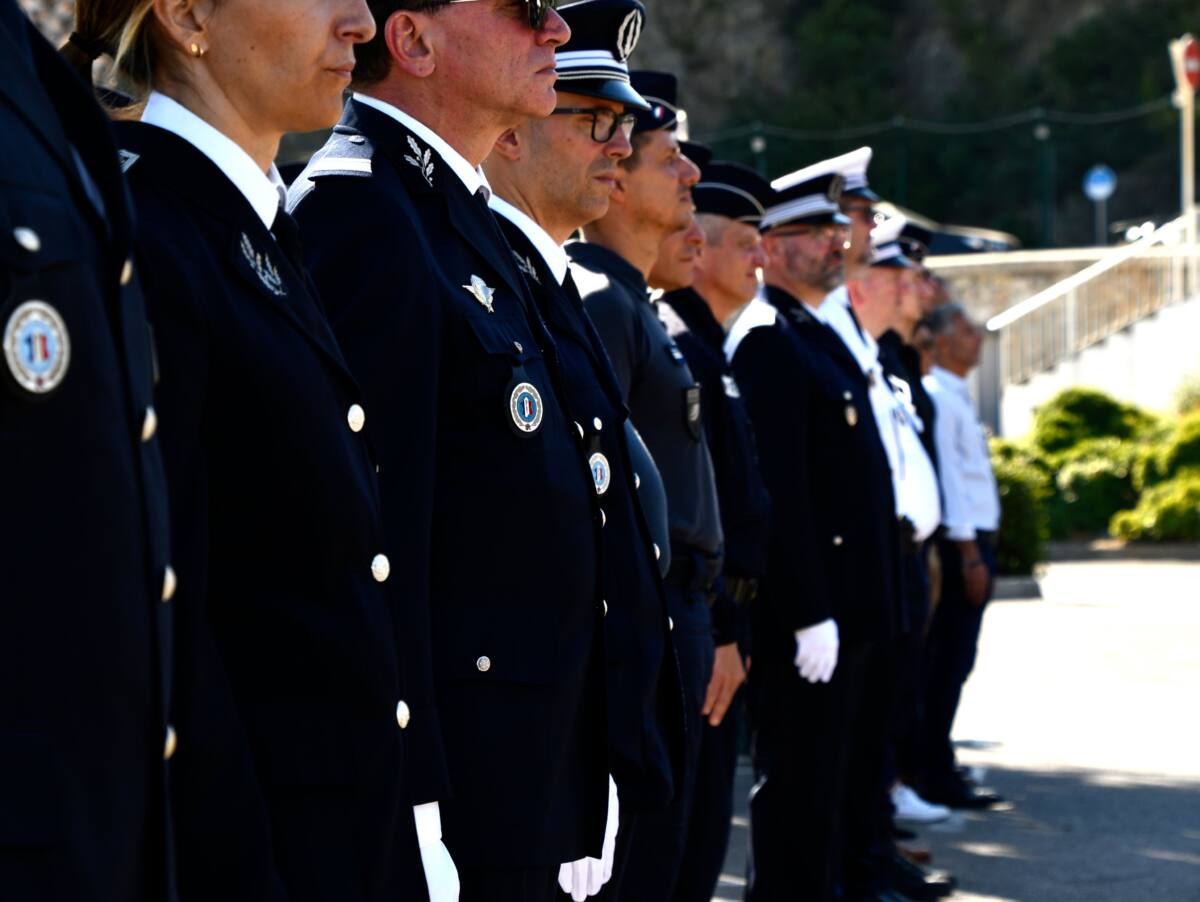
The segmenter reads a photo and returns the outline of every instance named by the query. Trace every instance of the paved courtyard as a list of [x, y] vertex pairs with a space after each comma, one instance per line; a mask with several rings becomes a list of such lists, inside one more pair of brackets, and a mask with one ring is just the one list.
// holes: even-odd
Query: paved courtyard
[[[987, 612], [978, 664], [966, 690], [955, 733], [963, 763], [986, 769], [986, 782], [1010, 800], [1002, 811], [959, 816], [925, 831], [920, 840], [935, 853], [936, 864], [959, 875], [961, 889], [952, 898], [958, 902], [1200, 902], [1200, 562], [1166, 561], [1102, 561], [1051, 563], [1040, 582], [1043, 599], [997, 601]], [[746, 830], [744, 792], [739, 792], [740, 804], [724, 876], [715, 900], [742, 899]], [[749, 788], [748, 764], [739, 775], [740, 789]]]

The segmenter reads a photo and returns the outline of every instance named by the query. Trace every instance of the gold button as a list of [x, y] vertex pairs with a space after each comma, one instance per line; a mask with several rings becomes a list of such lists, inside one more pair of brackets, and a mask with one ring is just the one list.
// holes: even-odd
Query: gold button
[[480, 656], [476, 662], [477, 671], [484, 673], [488, 672], [490, 670], [491, 664], [490, 658], [486, 656]]
[[176, 590], [177, 584], [177, 578], [172, 566], [168, 564], [165, 568], [163, 578], [162, 594], [161, 599], [164, 604], [171, 601]]
[[635, 472], [634, 476], [635, 486], [635, 490], [640, 489], [640, 475]]
[[363, 429], [365, 422], [365, 412], [362, 406], [358, 404], [352, 404], [347, 413], [347, 420], [349, 427], [353, 432], [358, 433]]
[[594, 428], [598, 432], [602, 430], [603, 426], [602, 420], [597, 416], [593, 421]]
[[396, 720], [401, 730], [406, 729], [409, 724], [411, 717], [411, 713], [409, 707], [404, 700], [400, 700], [397, 704], [396, 709]]
[[372, 559], [371, 566], [371, 572], [376, 581], [382, 583], [388, 579], [390, 572], [390, 562], [386, 555], [382, 554], [378, 554]]
[[653, 543], [653, 548], [655, 559], [658, 560], [661, 558], [661, 550], [657, 543]]
[[41, 241], [39, 236], [33, 229], [22, 226], [14, 228], [12, 235], [17, 242], [24, 250], [30, 253], [36, 253], [40, 251], [41, 247]]
[[121, 271], [120, 278], [120, 284], [124, 286], [128, 285], [132, 279], [133, 273], [133, 263], [132, 259], [126, 259]]
[[602, 600], [602, 607], [603, 615], [606, 616], [608, 612], [608, 606], [606, 600]]
[[173, 756], [176, 750], [177, 744], [177, 736], [174, 727], [168, 724], [164, 745], [163, 757], [165, 761], [169, 761]]
[[843, 538], [839, 535], [834, 535], [832, 541], [833, 541], [833, 545], [837, 546], [841, 546], [843, 543]]
[[148, 442], [152, 439], [156, 432], [157, 426], [157, 417], [153, 406], [147, 406], [144, 416], [141, 436], [142, 442]]

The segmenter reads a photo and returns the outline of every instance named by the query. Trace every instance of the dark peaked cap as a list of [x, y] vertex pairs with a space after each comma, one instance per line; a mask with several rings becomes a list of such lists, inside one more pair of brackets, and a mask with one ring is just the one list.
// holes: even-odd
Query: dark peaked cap
[[678, 123], [677, 77], [670, 73], [646, 70], [636, 70], [631, 73], [631, 80], [633, 87], [649, 104], [649, 109], [645, 111], [637, 111], [637, 121], [634, 129], [635, 133], [659, 130], [674, 131]]
[[681, 140], [679, 144], [681, 152], [692, 162], [698, 167], [702, 169], [713, 159], [713, 151], [706, 145], [691, 141]]
[[631, 85], [627, 60], [635, 48], [644, 25], [645, 9], [640, 0], [580, 0], [558, 7], [558, 11], [571, 28], [570, 41], [556, 51], [557, 90], [621, 102], [630, 110], [649, 110], [650, 106]]
[[768, 182], [753, 169], [735, 162], [714, 161], [702, 167], [700, 181], [691, 189], [697, 213], [713, 214], [758, 226], [764, 214], [766, 204], [771, 203], [773, 192]]

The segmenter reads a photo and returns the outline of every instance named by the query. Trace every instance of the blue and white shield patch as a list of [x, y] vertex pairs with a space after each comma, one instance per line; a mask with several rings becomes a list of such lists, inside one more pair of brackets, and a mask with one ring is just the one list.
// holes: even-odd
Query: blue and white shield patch
[[509, 401], [510, 411], [513, 423], [517, 430], [523, 434], [532, 434], [540, 427], [543, 416], [543, 405], [541, 396], [535, 386], [527, 382], [520, 382], [512, 390]]
[[597, 494], [601, 495], [605, 494], [611, 484], [611, 472], [608, 461], [603, 453], [595, 452], [588, 460]]
[[46, 395], [55, 390], [65, 378], [70, 362], [70, 339], [64, 319], [53, 306], [42, 301], [30, 300], [19, 305], [8, 318], [3, 335], [3, 348], [5, 360], [11, 375], [20, 388], [34, 395]]

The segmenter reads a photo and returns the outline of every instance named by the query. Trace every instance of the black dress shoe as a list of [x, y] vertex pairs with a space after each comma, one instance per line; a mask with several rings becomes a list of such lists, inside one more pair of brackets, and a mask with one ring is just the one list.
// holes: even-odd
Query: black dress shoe
[[891, 889], [911, 899], [921, 902], [931, 902], [949, 895], [954, 891], [958, 881], [948, 872], [943, 870], [927, 869], [915, 864], [896, 851], [887, 859], [884, 873]]
[[969, 784], [959, 778], [941, 783], [932, 783], [924, 785], [920, 791], [922, 798], [931, 803], [944, 805], [953, 809], [972, 810], [981, 810], [990, 808], [1004, 801], [1003, 797], [990, 789]]

